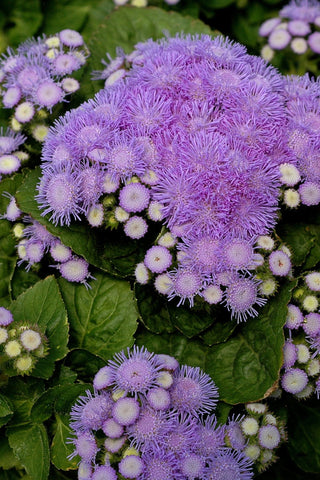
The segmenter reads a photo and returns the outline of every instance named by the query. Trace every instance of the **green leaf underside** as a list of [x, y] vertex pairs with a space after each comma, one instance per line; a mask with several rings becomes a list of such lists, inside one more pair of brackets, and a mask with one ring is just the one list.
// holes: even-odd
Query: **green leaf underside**
[[56, 468], [64, 470], [78, 469], [78, 457], [73, 458], [72, 460], [68, 460], [68, 456], [73, 452], [75, 448], [73, 444], [67, 443], [66, 444], [67, 440], [73, 437], [73, 432], [69, 425], [69, 416], [64, 416], [57, 414], [55, 416], [56, 425], [55, 423], [55, 433], [52, 441], [51, 448], [51, 460], [53, 464]]
[[133, 294], [127, 282], [112, 278], [103, 273], [97, 273], [91, 289], [86, 290], [84, 286], [71, 283], [61, 278], [59, 282], [61, 291], [68, 313], [71, 329], [70, 333], [71, 337], [70, 346], [74, 348], [83, 348], [108, 360], [113, 354], [122, 349], [133, 344], [133, 336], [137, 327], [137, 312]]
[[32, 479], [33, 480], [47, 480], [49, 472], [50, 462], [50, 456], [48, 439], [46, 430], [43, 425], [35, 424], [31, 425], [27, 425], [11, 429], [8, 432], [9, 444], [15, 455], [24, 467]]
[[66, 310], [60, 294], [57, 282], [54, 277], [50, 276], [45, 279], [38, 282], [32, 287], [22, 294], [9, 306], [14, 318], [18, 322], [27, 322], [32, 325], [36, 323], [48, 339], [49, 351], [45, 358], [39, 359], [32, 373], [33, 376], [44, 378], [49, 378], [53, 373], [55, 361], [62, 359], [68, 353], [68, 331], [69, 329]]

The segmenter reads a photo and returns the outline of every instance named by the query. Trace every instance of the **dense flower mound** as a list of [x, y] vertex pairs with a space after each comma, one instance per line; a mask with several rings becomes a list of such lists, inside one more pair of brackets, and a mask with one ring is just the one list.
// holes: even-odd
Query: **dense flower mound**
[[320, 2], [317, 0], [291, 0], [291, 2], [280, 10], [278, 17], [274, 17], [263, 22], [259, 30], [259, 36], [268, 38], [268, 43], [262, 49], [262, 56], [268, 60], [272, 59], [276, 51], [287, 49], [300, 56], [307, 52], [320, 54], [320, 32], [318, 31], [320, 24]]
[[[295, 166], [298, 161], [287, 145], [287, 98], [283, 78], [260, 58], [248, 55], [245, 47], [222, 38], [180, 36], [156, 42], [150, 41], [138, 45], [132, 55], [118, 57], [100, 75], [106, 79], [106, 87], [90, 100], [58, 120], [50, 131], [43, 148], [42, 163], [43, 174], [38, 189], [37, 199], [41, 209], [56, 224], [67, 225], [85, 215], [92, 227], [106, 223], [113, 226], [122, 225], [125, 234], [134, 241], [143, 238], [152, 222], [161, 222], [165, 228], [136, 270], [137, 282], [144, 283], [153, 280], [158, 291], [181, 304], [188, 300], [192, 307], [196, 295], [211, 304], [223, 302], [239, 321], [257, 314], [256, 307], [265, 303], [260, 293], [255, 271], [265, 261], [257, 251], [256, 239], [269, 233], [276, 224], [281, 182], [280, 165], [289, 163]], [[286, 275], [290, 270], [290, 262], [285, 257], [286, 267], [279, 275]], [[107, 196], [112, 198], [112, 206], [106, 212]], [[278, 257], [273, 262], [283, 264]]]
[[29, 375], [35, 367], [38, 360], [46, 356], [48, 352], [48, 341], [41, 329], [35, 324], [23, 323], [14, 321], [12, 313], [4, 307], [0, 307], [0, 360], [1, 370], [4, 375]]
[[[155, 355], [144, 348], [134, 347], [132, 351], [120, 352], [104, 367], [98, 371], [94, 379], [94, 392], [81, 397], [73, 407], [71, 413], [71, 426], [76, 437], [69, 441], [76, 446], [71, 458], [78, 454], [81, 460], [79, 466], [79, 479], [116, 478], [118, 471], [125, 478], [136, 478], [140, 480], [149, 480], [224, 479], [230, 470], [233, 480], [248, 480], [252, 478], [252, 461], [242, 452], [246, 442], [240, 430], [240, 422], [233, 422], [233, 428], [238, 428], [243, 442], [235, 447], [230, 446], [226, 432], [226, 425], [218, 425], [213, 412], [218, 399], [217, 389], [212, 379], [198, 368], [186, 366], [180, 366], [176, 359], [167, 355]], [[205, 419], [204, 412], [211, 413]]]
[[[31, 121], [36, 120], [32, 128], [32, 134], [36, 140], [43, 141], [48, 129], [41, 121], [46, 112], [51, 112], [52, 108], [72, 93], [79, 89], [79, 82], [70, 76], [74, 72], [83, 66], [88, 55], [82, 36], [74, 30], [67, 29], [48, 37], [44, 36], [30, 39], [19, 45], [16, 51], [10, 48], [0, 57], [0, 80], [2, 104], [4, 108], [14, 109], [14, 115], [12, 121], [12, 126], [15, 130], [19, 130]], [[42, 110], [42, 116], [38, 113]]]

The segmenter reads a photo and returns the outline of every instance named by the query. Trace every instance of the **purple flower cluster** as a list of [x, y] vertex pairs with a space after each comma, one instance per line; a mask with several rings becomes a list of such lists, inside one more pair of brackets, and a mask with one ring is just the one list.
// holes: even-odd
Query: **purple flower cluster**
[[100, 76], [106, 79], [106, 87], [90, 100], [58, 120], [50, 131], [43, 148], [42, 163], [43, 174], [38, 189], [37, 199], [41, 209], [55, 224], [69, 225], [72, 219], [80, 219], [84, 213], [91, 225], [122, 226], [125, 234], [134, 241], [146, 235], [150, 222], [162, 222], [165, 227], [164, 234], [146, 254], [144, 261], [136, 267], [137, 281], [144, 284], [152, 278], [158, 291], [178, 300], [180, 304], [188, 300], [191, 306], [197, 294], [211, 304], [223, 301], [239, 321], [257, 313], [254, 305], [263, 305], [254, 271], [259, 264], [255, 251], [256, 238], [270, 231], [276, 224], [280, 183], [279, 166], [291, 159], [286, 142], [286, 110], [282, 77], [261, 59], [247, 54], [246, 48], [221, 37], [177, 37], [156, 42], [152, 41], [137, 45], [133, 54], [116, 58]]
[[248, 480], [252, 478], [251, 461], [244, 453], [245, 440], [234, 442], [235, 446], [230, 446], [228, 431], [233, 432], [233, 436], [242, 437], [239, 422], [233, 420], [232, 425], [219, 425], [213, 412], [218, 400], [218, 391], [212, 379], [197, 367], [181, 366], [175, 358], [167, 355], [150, 353], [144, 348], [134, 346], [132, 350], [116, 354], [112, 360], [96, 374], [93, 384], [94, 392], [81, 397], [71, 410], [71, 426], [76, 437], [69, 440], [76, 448], [69, 458], [80, 457], [78, 478], [82, 480], [116, 480], [119, 474], [126, 479], [149, 480], [207, 480], [211, 479], [220, 480], [227, 478], [235, 480]]
[[262, 37], [268, 37], [268, 44], [262, 50], [262, 56], [268, 60], [272, 59], [275, 51], [282, 50], [288, 47], [297, 55], [305, 54], [309, 49], [316, 54], [320, 54], [320, 33], [318, 30], [320, 26], [320, 2], [316, 0], [290, 0], [292, 1], [279, 12], [279, 16], [266, 20], [261, 26], [258, 34]]
[[0, 131], [0, 180], [1, 180], [2, 175], [6, 175], [11, 174], [15, 172], [19, 169], [21, 165], [21, 161], [24, 157], [24, 152], [18, 150], [18, 147], [26, 141], [26, 137], [21, 134], [15, 132], [9, 128], [4, 131], [1, 126]]
[[17, 130], [32, 120], [37, 110], [44, 109], [50, 112], [54, 106], [79, 88], [79, 84], [77, 80], [69, 76], [83, 65], [88, 54], [81, 35], [74, 30], [66, 29], [55, 35], [47, 37], [46, 36], [30, 39], [19, 45], [16, 51], [10, 48], [2, 56], [0, 60], [0, 79], [2, 102], [4, 108], [14, 108], [14, 114], [13, 127]]
[[288, 337], [284, 345], [283, 351], [284, 359], [281, 383], [283, 390], [294, 395], [298, 398], [308, 398], [314, 391], [319, 399], [320, 395], [320, 320], [319, 305], [320, 283], [320, 272], [313, 271], [306, 274], [304, 278], [304, 284], [294, 292], [294, 301], [299, 304], [289, 303], [285, 327], [286, 328]]
[[[59, 270], [62, 277], [69, 281], [84, 284], [86, 288], [91, 288], [87, 281], [94, 278], [89, 272], [89, 264], [84, 259], [73, 254], [72, 250], [68, 247], [62, 244], [59, 238], [53, 235], [42, 225], [31, 217], [26, 215], [22, 217], [22, 222], [16, 223], [13, 228], [13, 233], [19, 240], [17, 247], [17, 251], [19, 259], [18, 266], [26, 261], [26, 269], [28, 272], [33, 265], [39, 263], [48, 251], [52, 259], [56, 262], [53, 266]], [[22, 214], [16, 203], [15, 197], [9, 194], [5, 194], [10, 201], [5, 214], [0, 217], [1, 218], [14, 222], [20, 218]]]
[[44, 334], [36, 324], [29, 325], [25, 322], [21, 323], [14, 322], [13, 314], [7, 309], [0, 306], [0, 358], [1, 372], [5, 375], [21, 375], [30, 374], [39, 359], [45, 357], [48, 352], [48, 343]]

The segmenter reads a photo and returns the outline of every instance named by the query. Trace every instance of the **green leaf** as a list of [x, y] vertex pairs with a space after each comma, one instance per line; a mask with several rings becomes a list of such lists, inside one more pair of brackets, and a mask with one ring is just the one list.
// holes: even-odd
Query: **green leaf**
[[42, 21], [42, 16], [40, 8], [40, 0], [28, 0], [27, 2], [24, 0], [13, 0], [13, 7], [8, 18], [8, 24], [10, 24], [10, 28], [7, 32], [9, 42], [11, 46], [17, 46], [21, 42], [34, 35], [40, 26]]
[[168, 308], [172, 324], [181, 332], [189, 338], [191, 338], [207, 329], [214, 321], [214, 317], [210, 308], [208, 310], [204, 309], [202, 305], [198, 306], [194, 306], [191, 310], [189, 306], [181, 306], [177, 307], [173, 302], [168, 302]]
[[99, 355], [107, 361], [115, 352], [133, 344], [133, 336], [137, 327], [137, 309], [130, 286], [127, 282], [111, 278], [105, 274], [96, 273], [96, 281], [92, 282], [92, 288], [86, 290], [83, 285], [75, 285], [61, 278], [59, 282], [62, 294], [68, 313], [70, 324], [70, 346], [77, 348], [84, 348], [93, 353]]
[[64, 304], [61, 297], [57, 283], [54, 277], [48, 277], [44, 280], [40, 281], [28, 290], [22, 294], [11, 304], [10, 309], [16, 321], [27, 322], [31, 325], [35, 324], [44, 332], [48, 339], [49, 347], [49, 352], [45, 358], [40, 357], [31, 375], [43, 378], [49, 378], [53, 373], [55, 361], [62, 359], [67, 354], [68, 350], [67, 346], [68, 342], [68, 326], [67, 315]]
[[306, 472], [320, 473], [320, 413], [317, 405], [313, 408], [304, 404], [295, 402], [295, 403], [290, 404], [289, 415], [288, 435], [289, 441], [289, 451], [292, 459], [298, 466], [300, 468]]
[[78, 458], [76, 457], [71, 460], [68, 460], [67, 457], [73, 452], [75, 447], [71, 444], [66, 442], [69, 438], [73, 436], [73, 432], [69, 425], [69, 416], [64, 416], [56, 414], [55, 418], [56, 420], [55, 431], [51, 446], [51, 460], [54, 466], [59, 469], [64, 470], [78, 469]]
[[275, 383], [278, 379], [280, 369], [282, 365], [282, 350], [284, 341], [283, 328], [286, 319], [287, 305], [290, 300], [292, 290], [297, 282], [287, 282], [282, 288], [277, 296], [270, 300], [260, 313], [258, 317], [248, 320], [236, 336], [231, 338], [225, 343], [213, 346], [207, 351], [205, 371], [213, 378], [219, 388], [220, 398], [227, 403], [233, 404], [259, 400], [264, 397], [266, 393]]
[[[10, 446], [7, 438], [3, 435], [0, 439], [0, 468], [2, 468], [6, 470], [8, 469], [19, 468], [23, 468], [22, 466], [14, 454], [13, 451]], [[2, 480], [1, 471], [0, 473], [0, 477]]]
[[237, 325], [235, 320], [231, 320], [228, 318], [222, 316], [222, 321], [219, 316], [219, 321], [214, 322], [205, 332], [200, 335], [201, 339], [203, 340], [206, 345], [210, 346], [221, 343], [226, 342], [235, 329]]
[[27, 472], [33, 480], [47, 480], [49, 474], [50, 460], [49, 444], [46, 430], [43, 425], [34, 424], [36, 425], [27, 425], [22, 427], [11, 429], [8, 432], [9, 445], [13, 450], [14, 454], [25, 468]]
[[4, 425], [9, 421], [12, 416], [14, 412], [13, 410], [13, 406], [9, 399], [5, 396], [1, 394], [0, 395], [0, 427]]
[[92, 383], [92, 379], [99, 369], [105, 366], [105, 360], [98, 356], [84, 349], [73, 349], [68, 355], [66, 361], [72, 365], [73, 370], [75, 370], [82, 380], [85, 380]]
[[23, 379], [19, 377], [13, 377], [8, 379], [8, 384], [4, 387], [2, 387], [2, 392], [9, 400], [13, 406], [14, 416], [11, 418], [10, 425], [24, 425], [30, 421], [30, 415], [32, 407], [36, 400], [44, 392], [44, 386], [42, 380], [29, 377]]
[[150, 352], [163, 353], [173, 356], [182, 364], [186, 364], [192, 366], [198, 366], [205, 371], [206, 359], [208, 348], [199, 341], [198, 340], [188, 339], [180, 333], [167, 334], [157, 335], [145, 330], [141, 330], [136, 336], [136, 344], [140, 346], [145, 346]]
[[40, 280], [39, 276], [31, 270], [27, 271], [24, 269], [23, 265], [21, 266], [16, 265], [14, 271], [11, 281], [11, 291], [12, 299], [15, 300], [20, 295]]
[[142, 9], [129, 7], [124, 7], [116, 10], [107, 17], [92, 36], [88, 45], [92, 55], [90, 61], [90, 69], [102, 69], [101, 60], [108, 53], [112, 56], [115, 56], [117, 47], [121, 47], [127, 53], [131, 52], [136, 43], [147, 40], [150, 38], [156, 39], [164, 37], [164, 31], [174, 36], [177, 32], [192, 33], [190, 34], [202, 33], [211, 34], [212, 32], [209, 27], [200, 21], [191, 17], [183, 16], [175, 12], [166, 12], [160, 8], [151, 7]]
[[315, 240], [315, 235], [310, 231], [310, 227], [306, 224], [302, 223], [289, 224], [287, 223], [282, 225], [277, 229], [277, 233], [283, 242], [285, 242], [292, 252], [292, 261], [294, 265], [298, 266], [302, 265], [314, 244]]
[[31, 410], [30, 418], [33, 423], [42, 423], [50, 418], [54, 409], [61, 413], [69, 412], [73, 404], [79, 395], [83, 395], [91, 386], [90, 384], [80, 384], [70, 384], [60, 385], [47, 389], [35, 402]]
[[140, 315], [144, 324], [148, 329], [157, 334], [173, 332], [175, 330], [172, 324], [168, 309], [168, 305], [165, 299], [156, 294], [154, 287], [147, 285], [140, 285], [136, 282], [135, 287], [135, 294]]

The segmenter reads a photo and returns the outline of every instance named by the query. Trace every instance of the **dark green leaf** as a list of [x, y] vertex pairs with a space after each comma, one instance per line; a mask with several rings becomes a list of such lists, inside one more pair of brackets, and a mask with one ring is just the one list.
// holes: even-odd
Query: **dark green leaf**
[[313, 234], [312, 234], [308, 225], [300, 223], [288, 224], [287, 223], [281, 225], [279, 229], [277, 229], [277, 233], [283, 242], [289, 247], [292, 252], [292, 261], [294, 265], [298, 266], [302, 265], [314, 244], [315, 238]]
[[296, 402], [290, 406], [289, 415], [288, 435], [289, 439], [289, 451], [292, 459], [298, 466], [300, 468], [306, 472], [320, 473], [320, 413], [317, 405], [313, 408], [299, 403], [298, 406]]
[[40, 26], [42, 21], [42, 16], [40, 8], [40, 0], [28, 0], [27, 2], [24, 0], [13, 0], [14, 5], [10, 13], [8, 20], [10, 27], [7, 32], [8, 39], [11, 46], [17, 46], [21, 42], [34, 35]]
[[[8, 442], [8, 440], [3, 434], [0, 440], [0, 468], [2, 468], [6, 470], [8, 469], [12, 469], [16, 467], [22, 469], [20, 468], [24, 468], [22, 466], [14, 454]], [[1, 472], [0, 470], [0, 477], [2, 480]]]
[[62, 359], [68, 351], [68, 325], [67, 316], [64, 304], [61, 297], [57, 283], [54, 277], [48, 277], [44, 280], [40, 281], [28, 290], [22, 294], [11, 304], [10, 309], [16, 321], [27, 322], [31, 325], [36, 324], [43, 332], [47, 336], [49, 345], [49, 354], [44, 358], [39, 359], [31, 375], [43, 378], [49, 378], [53, 373], [55, 361]]
[[168, 308], [172, 324], [180, 331], [189, 338], [194, 336], [205, 330], [214, 322], [214, 318], [212, 313], [209, 308], [208, 312], [202, 305], [198, 306], [195, 305], [191, 310], [189, 306], [181, 306], [177, 307], [173, 302], [168, 302]]
[[203, 333], [200, 336], [206, 345], [210, 346], [224, 342], [229, 338], [235, 329], [237, 324], [235, 320], [231, 321], [230, 318], [222, 318], [221, 321], [219, 316], [219, 321], [216, 321]]
[[14, 413], [12, 404], [8, 398], [1, 394], [0, 395], [0, 427], [4, 425], [9, 421], [13, 414]]
[[58, 280], [68, 313], [70, 324], [71, 346], [77, 348], [84, 348], [98, 355], [107, 360], [116, 352], [133, 344], [133, 336], [137, 327], [137, 309], [130, 286], [127, 282], [111, 278], [105, 274], [97, 273], [96, 279], [92, 284], [92, 288], [86, 290], [83, 285], [75, 285], [63, 279]]
[[71, 461], [66, 458], [73, 452], [75, 447], [71, 444], [65, 442], [73, 436], [73, 432], [69, 425], [69, 417], [56, 414], [55, 418], [56, 420], [55, 427], [55, 431], [51, 446], [51, 460], [53, 464], [57, 468], [63, 470], [69, 470], [78, 468], [78, 457], [73, 458]]
[[156, 294], [155, 290], [152, 286], [135, 284], [135, 294], [140, 315], [145, 326], [154, 333], [174, 332], [174, 328], [171, 321], [166, 300], [162, 297]]
[[2, 391], [12, 404], [14, 413], [9, 425], [14, 425], [16, 426], [25, 424], [29, 422], [31, 410], [33, 405], [39, 396], [43, 393], [44, 389], [43, 381], [41, 380], [30, 377], [22, 380], [20, 377], [13, 377], [9, 379], [8, 384], [4, 387], [2, 387]]
[[37, 399], [32, 408], [30, 417], [33, 423], [40, 423], [45, 421], [50, 418], [53, 412], [54, 408], [59, 412], [65, 413], [65, 410], [69, 412], [72, 405], [76, 400], [79, 395], [83, 395], [91, 386], [88, 384], [66, 384], [53, 387], [48, 389]]
[[72, 367], [83, 380], [87, 380], [88, 382], [92, 382], [92, 379], [98, 370], [104, 366], [106, 362], [100, 357], [84, 349], [73, 349], [68, 355], [66, 361], [72, 365]]
[[24, 268], [24, 266], [16, 266], [12, 278], [11, 282], [12, 298], [14, 300], [20, 295], [40, 280], [39, 276], [37, 274], [30, 270], [27, 272]]
[[136, 336], [136, 344], [140, 346], [145, 346], [150, 352], [154, 352], [159, 354], [162, 353], [174, 356], [181, 364], [186, 364], [192, 366], [198, 366], [204, 370], [205, 370], [206, 357], [208, 349], [207, 347], [197, 340], [190, 340], [181, 334], [179, 333], [157, 335], [142, 329]]
[[8, 430], [8, 434], [9, 444], [15, 455], [24, 467], [32, 479], [33, 480], [47, 480], [48, 478], [50, 463], [50, 456], [47, 432], [43, 425], [28, 425], [21, 427]]
[[248, 320], [236, 336], [231, 338], [225, 343], [213, 346], [207, 351], [205, 371], [211, 376], [219, 387], [220, 397], [223, 401], [232, 404], [254, 401], [261, 399], [277, 380], [282, 363], [282, 350], [284, 341], [283, 328], [286, 319], [287, 307], [295, 282], [290, 282], [283, 287], [277, 296], [270, 300], [260, 313], [258, 317]]
[[156, 39], [164, 37], [164, 32], [174, 35], [178, 32], [191, 33], [204, 33], [208, 34], [212, 33], [209, 27], [200, 21], [191, 17], [183, 16], [175, 12], [166, 12], [158, 8], [153, 7], [141, 9], [128, 7], [124, 7], [116, 10], [104, 20], [91, 39], [88, 45], [92, 53], [91, 60], [91, 69], [102, 69], [101, 60], [108, 53], [112, 56], [115, 56], [117, 47], [121, 47], [127, 53], [131, 52], [135, 44], [150, 38]]

